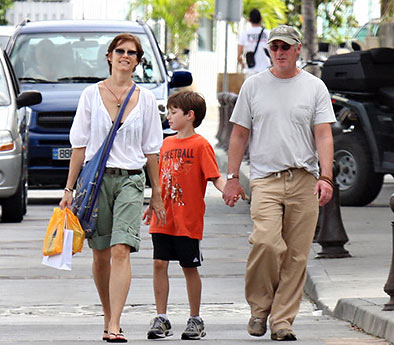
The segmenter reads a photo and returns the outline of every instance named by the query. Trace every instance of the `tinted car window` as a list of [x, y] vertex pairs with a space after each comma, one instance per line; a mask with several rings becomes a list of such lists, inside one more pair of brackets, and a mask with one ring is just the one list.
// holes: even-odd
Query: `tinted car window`
[[6, 78], [6, 75], [5, 77], [3, 66], [1, 66], [0, 71], [0, 106], [5, 106], [9, 105], [11, 101], [10, 99], [10, 95]]
[[[84, 82], [92, 78], [105, 78], [109, 76], [108, 64], [105, 56], [109, 43], [118, 33], [96, 32], [94, 33], [67, 33], [21, 34], [16, 41], [10, 57], [13, 64], [16, 68], [16, 73], [20, 81], [25, 83], [46, 82], [52, 83], [61, 82]], [[148, 37], [144, 34], [136, 34], [140, 39], [144, 52], [141, 62], [134, 73], [133, 79], [138, 83], [150, 83], [157, 84], [163, 82], [159, 68]]]

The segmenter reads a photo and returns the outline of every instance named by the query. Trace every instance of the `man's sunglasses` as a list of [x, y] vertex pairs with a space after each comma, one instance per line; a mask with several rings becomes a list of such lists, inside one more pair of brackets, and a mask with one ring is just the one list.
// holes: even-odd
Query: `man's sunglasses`
[[[118, 49], [114, 49], [115, 53], [119, 55], [124, 55], [126, 51], [124, 49], [116, 48]], [[127, 50], [127, 55], [130, 57], [137, 55], [137, 51], [133, 50]]]
[[285, 43], [281, 45], [274, 44], [270, 45], [270, 50], [275, 52], [279, 50], [279, 48], [283, 51], [288, 51], [290, 48], [292, 46], [286, 43]]

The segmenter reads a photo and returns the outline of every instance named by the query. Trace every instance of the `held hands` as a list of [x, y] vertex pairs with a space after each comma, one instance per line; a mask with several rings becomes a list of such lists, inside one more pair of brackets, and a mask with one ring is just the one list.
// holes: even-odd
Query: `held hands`
[[223, 192], [222, 197], [224, 200], [226, 205], [232, 207], [236, 204], [240, 197], [244, 200], [246, 199], [245, 194], [243, 189], [241, 185], [240, 184], [238, 179], [230, 179], [232, 180], [227, 180]]

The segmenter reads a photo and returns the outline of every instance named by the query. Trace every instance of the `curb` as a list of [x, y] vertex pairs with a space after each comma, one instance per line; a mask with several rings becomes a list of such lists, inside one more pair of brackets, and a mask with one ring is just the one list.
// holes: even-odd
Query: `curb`
[[392, 344], [394, 343], [394, 312], [382, 311], [384, 304], [388, 302], [388, 298], [342, 298], [337, 301], [333, 311], [327, 304], [328, 298], [324, 298], [324, 295], [329, 296], [330, 288], [335, 282], [331, 280], [323, 266], [318, 259], [314, 258], [315, 253], [312, 247], [311, 249], [308, 262], [306, 282], [304, 288], [304, 292], [316, 305], [318, 310], [322, 310], [323, 314], [331, 316], [341, 320], [349, 322], [371, 335], [385, 339]]

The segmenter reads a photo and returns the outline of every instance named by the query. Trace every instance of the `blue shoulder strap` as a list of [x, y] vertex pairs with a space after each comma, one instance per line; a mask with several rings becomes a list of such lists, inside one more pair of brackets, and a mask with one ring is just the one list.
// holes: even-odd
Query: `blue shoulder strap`
[[96, 185], [94, 189], [93, 194], [91, 201], [92, 207], [89, 208], [87, 214], [85, 214], [84, 218], [89, 219], [92, 213], [95, 202], [98, 197], [101, 181], [104, 174], [105, 169], [106, 165], [113, 142], [120, 122], [126, 107], [136, 87], [135, 82], [125, 99], [122, 105], [115, 121], [111, 128], [111, 129], [103, 145], [105, 145], [102, 154], [96, 177]]

